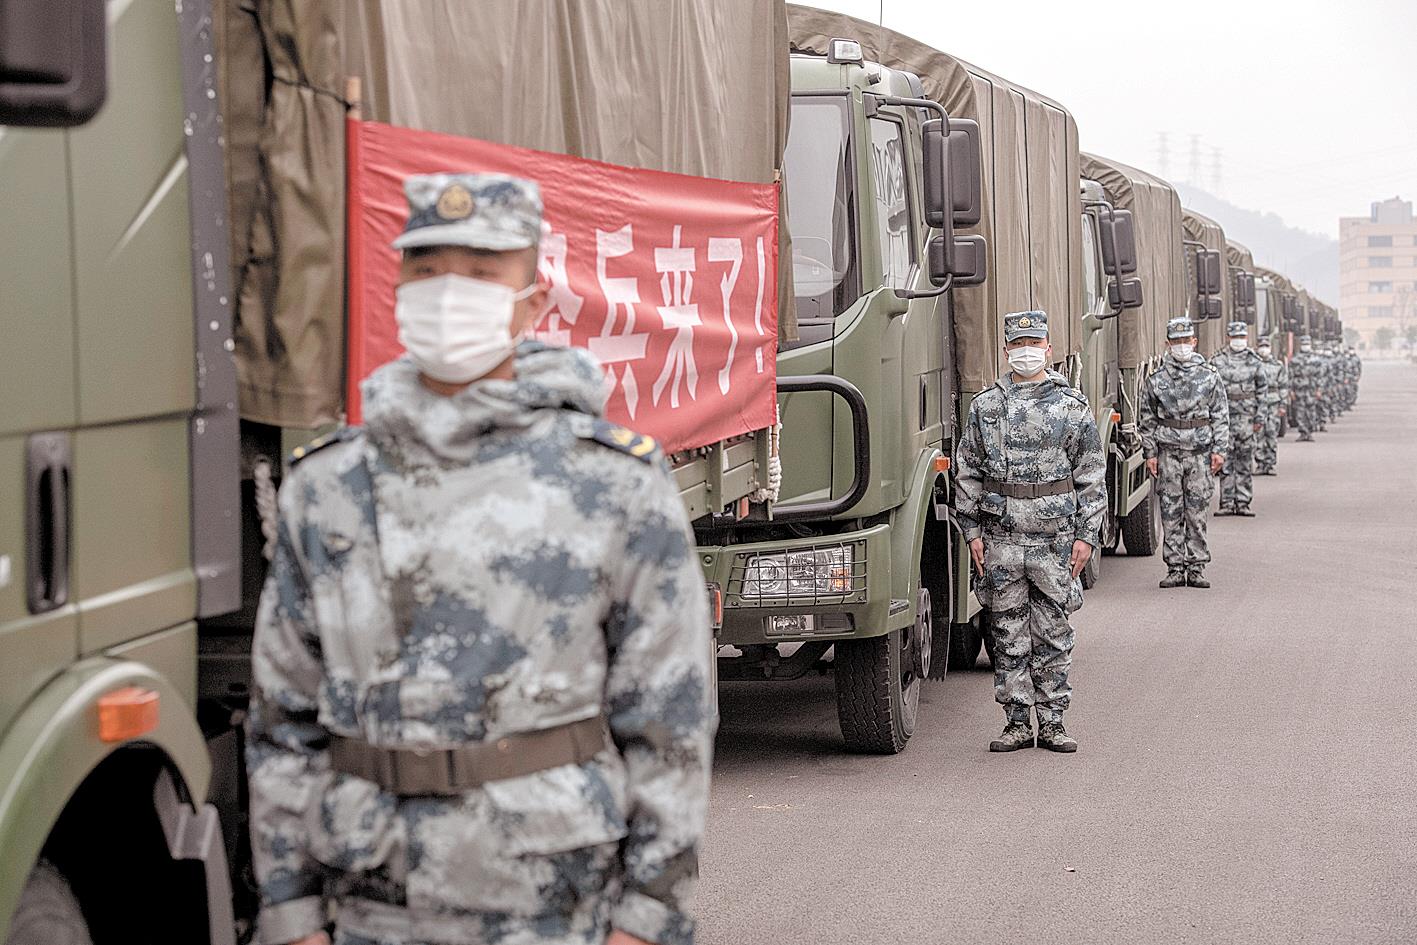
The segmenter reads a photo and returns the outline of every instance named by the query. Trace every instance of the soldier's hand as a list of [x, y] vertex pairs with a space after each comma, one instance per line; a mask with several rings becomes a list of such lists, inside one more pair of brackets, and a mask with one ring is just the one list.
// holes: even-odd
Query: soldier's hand
[[1159, 460], [1156, 456], [1145, 460], [1146, 467], [1151, 476], [1156, 477], [1159, 475]]
[[972, 559], [978, 574], [982, 576], [984, 573], [984, 545], [981, 537], [969, 541], [969, 548]]
[[1212, 452], [1210, 466], [1212, 475], [1218, 474], [1223, 469], [1225, 462], [1225, 457], [1221, 454]]
[[1075, 540], [1070, 557], [1071, 576], [1076, 579], [1091, 558], [1093, 551], [1091, 544], [1082, 540]]
[[318, 931], [289, 944], [292, 945], [331, 945], [331, 940], [328, 934], [324, 931]]
[[1253, 426], [1255, 432], [1262, 432], [1264, 428], [1264, 423], [1255, 423]]
[[644, 940], [617, 929], [612, 931], [606, 940], [606, 945], [653, 945]]

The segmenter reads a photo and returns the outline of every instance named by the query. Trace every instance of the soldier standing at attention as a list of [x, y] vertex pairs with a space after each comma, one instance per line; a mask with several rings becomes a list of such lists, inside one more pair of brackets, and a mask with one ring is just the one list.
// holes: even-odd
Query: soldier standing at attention
[[1060, 374], [1051, 370], [1046, 313], [1033, 311], [1004, 316], [1005, 349], [1011, 369], [972, 402], [957, 464], [958, 510], [977, 573], [977, 594], [990, 613], [994, 647], [996, 700], [1004, 707], [1007, 721], [1001, 737], [990, 743], [990, 751], [1011, 751], [1034, 745], [1031, 709], [1038, 715], [1037, 746], [1060, 752], [1074, 752], [1078, 744], [1063, 727], [1062, 715], [1070, 703], [1069, 669], [1075, 635], [1068, 616], [1082, 605], [1081, 571], [1098, 547], [1106, 503], [1105, 458], [1089, 401]]
[[1204, 576], [1205, 565], [1211, 560], [1206, 538], [1206, 519], [1214, 487], [1213, 477], [1221, 470], [1230, 446], [1230, 415], [1224, 380], [1195, 350], [1196, 331], [1188, 318], [1171, 319], [1167, 327], [1168, 353], [1160, 366], [1143, 381], [1138, 410], [1138, 426], [1147, 466], [1157, 488], [1163, 528], [1163, 557], [1169, 571], [1159, 584], [1163, 588], [1186, 586], [1205, 588], [1211, 586]]
[[1299, 338], [1299, 353], [1292, 358], [1289, 365], [1294, 411], [1294, 420], [1299, 433], [1298, 442], [1314, 442], [1316, 388], [1319, 369], [1312, 348], [1311, 338], [1306, 335]]
[[440, 174], [410, 178], [395, 319], [407, 355], [379, 369], [362, 385], [366, 423], [299, 452], [280, 493], [279, 538], [255, 630], [249, 744], [251, 836], [261, 897], [260, 940], [265, 943], [326, 943], [328, 927], [339, 945], [618, 945], [690, 943], [694, 933], [689, 907], [706, 804], [713, 733], [709, 610], [688, 524], [672, 477], [652, 441], [603, 421], [603, 373], [585, 352], [517, 342], [544, 305], [545, 288], [536, 279], [542, 206], [536, 184], [499, 174]]
[[1280, 359], [1273, 357], [1271, 344], [1267, 338], [1258, 342], [1257, 351], [1263, 362], [1267, 388], [1261, 403], [1261, 422], [1263, 427], [1255, 452], [1255, 475], [1274, 476], [1277, 463], [1277, 447], [1281, 419], [1285, 414], [1289, 398], [1289, 382], [1287, 366]]
[[1253, 494], [1253, 473], [1256, 443], [1263, 429], [1261, 406], [1268, 390], [1264, 363], [1258, 354], [1247, 346], [1248, 326], [1243, 322], [1235, 321], [1228, 324], [1229, 346], [1211, 357], [1211, 365], [1224, 381], [1230, 414], [1230, 447], [1222, 474], [1220, 506], [1215, 515], [1255, 516], [1250, 507]]

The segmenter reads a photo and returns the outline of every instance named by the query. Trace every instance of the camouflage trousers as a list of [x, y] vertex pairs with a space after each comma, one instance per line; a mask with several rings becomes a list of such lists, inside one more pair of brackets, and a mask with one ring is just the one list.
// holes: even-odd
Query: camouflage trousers
[[1244, 424], [1232, 424], [1232, 436], [1230, 450], [1221, 473], [1221, 493], [1220, 502], [1222, 507], [1248, 507], [1253, 499], [1253, 475], [1258, 437], [1251, 427], [1244, 436], [1236, 435], [1236, 431]]
[[1293, 423], [1300, 435], [1311, 435], [1315, 430], [1317, 426], [1315, 414], [1315, 402], [1312, 397], [1303, 393], [1299, 393], [1291, 405]]
[[1256, 472], [1262, 472], [1273, 469], [1277, 464], [1277, 447], [1280, 424], [1279, 406], [1274, 405], [1265, 407], [1263, 415], [1264, 429], [1256, 435], [1254, 455]]
[[1068, 680], [1075, 635], [1068, 618], [1082, 603], [1081, 582], [1071, 576], [1069, 564], [1074, 538], [1070, 532], [1055, 536], [1027, 539], [1040, 543], [1026, 544], [1007, 532], [985, 534], [985, 571], [977, 586], [981, 601], [989, 609], [995, 671], [995, 695], [1010, 721], [1028, 721], [1031, 706], [1036, 708], [1040, 722], [1059, 719], [1070, 703], [1071, 688]]
[[1207, 539], [1207, 518], [1215, 481], [1210, 471], [1210, 454], [1209, 450], [1191, 451], [1162, 448], [1158, 456], [1157, 489], [1163, 529], [1163, 558], [1170, 571], [1203, 566], [1211, 560]]

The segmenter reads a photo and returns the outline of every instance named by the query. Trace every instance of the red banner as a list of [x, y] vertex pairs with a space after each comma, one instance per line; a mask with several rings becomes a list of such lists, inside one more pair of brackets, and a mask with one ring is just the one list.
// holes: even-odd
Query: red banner
[[349, 121], [349, 416], [359, 422], [358, 384], [376, 368], [401, 354], [393, 312], [400, 257], [390, 246], [408, 218], [402, 183], [407, 175], [442, 172], [493, 172], [522, 176], [540, 184], [546, 211], [539, 270], [549, 288], [548, 307], [535, 329], [535, 337], [548, 343], [586, 348], [599, 359], [605, 371], [609, 418], [657, 438], [671, 453], [773, 425], [776, 403], [778, 196], [776, 186], [723, 181], [629, 168], [568, 156], [368, 122]]

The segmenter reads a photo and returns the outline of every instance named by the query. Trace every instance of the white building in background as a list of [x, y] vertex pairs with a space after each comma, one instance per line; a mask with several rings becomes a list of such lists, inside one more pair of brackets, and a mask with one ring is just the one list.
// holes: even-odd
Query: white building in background
[[1356, 329], [1369, 349], [1373, 349], [1375, 332], [1383, 326], [1391, 328], [1395, 338], [1394, 347], [1400, 347], [1409, 329], [1417, 331], [1417, 222], [1411, 202], [1394, 197], [1373, 204], [1368, 217], [1345, 217], [1340, 219], [1340, 317], [1346, 327]]

